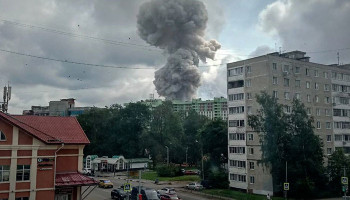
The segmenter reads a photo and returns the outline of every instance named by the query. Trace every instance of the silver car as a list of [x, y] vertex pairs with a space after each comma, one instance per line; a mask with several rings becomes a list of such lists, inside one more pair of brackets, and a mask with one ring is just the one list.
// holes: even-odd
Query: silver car
[[186, 187], [187, 189], [194, 190], [202, 190], [203, 188], [203, 186], [201, 184], [193, 182], [194, 183], [189, 183]]

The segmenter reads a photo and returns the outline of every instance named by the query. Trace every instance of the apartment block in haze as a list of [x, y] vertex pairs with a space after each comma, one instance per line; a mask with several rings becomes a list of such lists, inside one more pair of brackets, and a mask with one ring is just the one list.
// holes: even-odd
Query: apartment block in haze
[[249, 114], [256, 114], [259, 106], [254, 97], [262, 91], [266, 91], [269, 94], [277, 98], [280, 103], [285, 105], [284, 110], [287, 114], [291, 112], [291, 103], [294, 97], [302, 101], [305, 105], [308, 114], [314, 117], [315, 134], [319, 135], [324, 144], [324, 155], [330, 155], [337, 148], [343, 148], [346, 153], [350, 153], [350, 108], [349, 104], [350, 92], [350, 65], [326, 65], [309, 62], [309, 57], [307, 57], [305, 52], [296, 51], [281, 54], [275, 53], [265, 55], [227, 64], [228, 98], [228, 135], [229, 175], [230, 187], [240, 189], [259, 194], [273, 194], [272, 179], [269, 170], [259, 162], [262, 156], [259, 139], [259, 135], [252, 130], [247, 124], [247, 119]]

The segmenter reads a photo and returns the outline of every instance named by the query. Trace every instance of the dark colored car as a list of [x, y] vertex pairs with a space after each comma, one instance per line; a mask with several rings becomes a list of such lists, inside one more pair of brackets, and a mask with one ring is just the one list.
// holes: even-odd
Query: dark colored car
[[[141, 187], [141, 192], [140, 192], [142, 195], [142, 200], [160, 200], [157, 194], [158, 194], [156, 190], [154, 189]], [[138, 187], [133, 187], [131, 193], [131, 200], [138, 200]]]
[[122, 200], [126, 199], [127, 195], [127, 193], [122, 189], [115, 189], [111, 191], [111, 198], [113, 199]]
[[207, 189], [212, 189], [213, 187], [213, 182], [209, 180], [202, 180], [201, 183], [202, 186]]

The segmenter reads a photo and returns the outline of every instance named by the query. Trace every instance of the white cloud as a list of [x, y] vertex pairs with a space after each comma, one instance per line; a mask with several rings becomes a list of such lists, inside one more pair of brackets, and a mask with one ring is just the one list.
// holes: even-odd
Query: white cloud
[[[264, 10], [260, 12], [259, 19], [259, 23], [261, 30], [272, 35], [278, 36], [281, 40], [283, 44], [283, 50], [297, 50], [311, 52], [307, 55], [311, 56], [311, 60], [315, 62], [320, 62], [326, 64], [337, 63], [336, 55], [337, 51], [318, 52], [325, 50], [333, 50], [346, 48], [350, 48], [350, 28], [349, 24], [350, 14], [350, 1], [346, 0], [307, 0], [278, 0], [273, 3], [268, 5]], [[345, 63], [350, 63], [350, 49], [345, 50], [340, 50], [341, 57], [341, 61]]]

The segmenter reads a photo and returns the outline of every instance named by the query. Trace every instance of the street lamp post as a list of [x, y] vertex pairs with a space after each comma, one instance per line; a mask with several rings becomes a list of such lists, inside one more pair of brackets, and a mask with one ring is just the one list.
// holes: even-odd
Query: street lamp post
[[165, 147], [167, 150], [167, 166], [169, 166], [169, 149], [166, 145]]
[[188, 145], [186, 148], [186, 164], [188, 164], [188, 159], [187, 161], [188, 155]]

